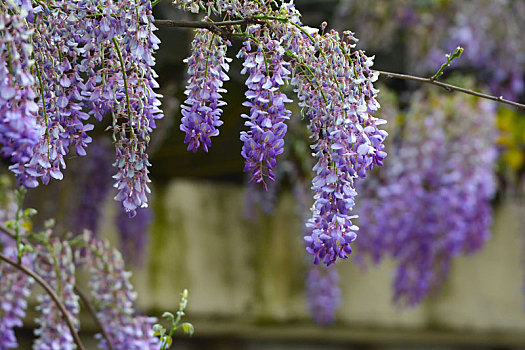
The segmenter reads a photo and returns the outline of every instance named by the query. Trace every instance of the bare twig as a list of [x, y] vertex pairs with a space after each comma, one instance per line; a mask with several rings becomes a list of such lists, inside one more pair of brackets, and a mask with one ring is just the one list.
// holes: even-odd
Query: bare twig
[[246, 18], [244, 19], [236, 20], [219, 22], [203, 21], [188, 21], [166, 20], [162, 20], [156, 19], [154, 23], [158, 27], [163, 27], [186, 28], [200, 28], [212, 30], [216, 27], [221, 27], [238, 25], [257, 24], [263, 24], [266, 22], [252, 18]]
[[33, 278], [38, 284], [42, 286], [44, 290], [48, 293], [55, 303], [61, 312], [62, 316], [68, 327], [72, 335], [73, 339], [79, 350], [85, 350], [83, 345], [72, 321], [64, 305], [61, 301], [59, 297], [48, 283], [37, 274], [33, 271], [15, 261], [10, 259], [6, 256], [0, 253], [0, 260], [5, 262], [29, 276]]
[[16, 236], [15, 232], [7, 227], [3, 224], [0, 224], [0, 231], [1, 231], [5, 234], [11, 237], [12, 239], [16, 240]]
[[409, 75], [401, 74], [378, 70], [379, 74], [389, 78], [393, 78], [398, 79], [409, 80], [424, 83], [435, 85], [443, 88], [448, 91], [456, 91], [476, 96], [482, 98], [491, 100], [506, 104], [523, 109], [525, 109], [525, 104], [523, 104], [505, 99], [501, 95], [499, 97], [478, 92], [464, 88], [449, 84], [441, 82], [431, 78], [426, 78]]
[[[225, 37], [228, 39], [231, 37], [231, 33], [222, 28], [237, 25], [256, 24], [265, 24], [266, 22], [260, 19], [250, 18], [246, 18], [244, 19], [220, 22], [202, 21], [185, 21], [163, 20], [156, 20], [155, 22], [159, 27], [186, 28], [200, 28], [207, 29]], [[501, 96], [497, 97], [492, 95], [482, 93], [468, 89], [438, 81], [434, 78], [426, 78], [404, 74], [395, 73], [386, 71], [376, 70], [382, 75], [388, 78], [393, 78], [397, 79], [408, 80], [435, 85], [445, 89], [448, 91], [455, 91], [476, 96], [482, 98], [491, 100], [519, 108], [525, 109], [525, 104], [523, 104], [506, 99]]]
[[76, 293], [80, 298], [88, 311], [91, 315], [97, 325], [101, 330], [102, 334], [106, 341], [107, 347], [108, 345], [109, 350], [115, 350], [108, 334], [99, 319], [93, 306], [85, 294], [76, 286], [75, 285], [74, 289]]

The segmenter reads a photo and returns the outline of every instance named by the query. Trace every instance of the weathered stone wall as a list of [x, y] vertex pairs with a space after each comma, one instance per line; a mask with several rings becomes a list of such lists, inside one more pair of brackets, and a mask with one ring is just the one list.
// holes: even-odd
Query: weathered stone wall
[[[243, 187], [234, 185], [176, 180], [164, 188], [156, 188], [153, 203], [156, 218], [151, 230], [149, 252], [145, 268], [135, 271], [134, 277], [139, 294], [139, 302], [142, 309], [148, 311], [177, 310], [179, 293], [184, 287], [190, 290], [189, 319], [208, 320], [217, 333], [227, 324], [249, 326], [252, 331], [262, 324], [296, 325], [294, 329], [310, 329], [311, 325], [303, 293], [305, 255], [300, 238], [300, 225], [291, 196], [284, 196], [279, 202], [273, 217], [263, 217], [255, 222], [246, 220], [243, 215], [244, 206]], [[493, 236], [481, 253], [459, 258], [453, 264], [451, 273], [441, 293], [413, 309], [400, 310], [391, 304], [390, 277], [392, 265], [389, 261], [363, 272], [351, 259], [338, 264], [343, 292], [343, 304], [338, 313], [338, 327], [364, 329], [402, 330], [406, 333], [445, 330], [468, 334], [494, 334], [513, 335], [516, 342], [525, 344], [525, 337], [519, 337], [525, 330], [525, 316], [522, 289], [522, 213], [516, 205], [506, 202], [496, 208]], [[103, 229], [111, 238], [114, 229], [107, 223]]]

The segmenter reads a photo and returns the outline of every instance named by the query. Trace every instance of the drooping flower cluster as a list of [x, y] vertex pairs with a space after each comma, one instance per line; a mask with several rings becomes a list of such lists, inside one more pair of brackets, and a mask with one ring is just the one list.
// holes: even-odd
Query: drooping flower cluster
[[[73, 147], [79, 157], [87, 154], [85, 149], [92, 139], [87, 133], [94, 127], [86, 121], [93, 115], [99, 121], [111, 113], [117, 157], [115, 165], [119, 170], [115, 176], [118, 193], [116, 198], [132, 216], [137, 208], [147, 206], [148, 181], [148, 157], [146, 149], [156, 119], [162, 117], [158, 95], [152, 90], [157, 88], [152, 52], [158, 48], [159, 39], [152, 33], [155, 29], [150, 0], [135, 1], [91, 0], [78, 1], [54, 0], [32, 6], [31, 1], [3, 2], [0, 22], [8, 34], [0, 38], [0, 74], [2, 122], [0, 126], [0, 141], [3, 155], [11, 158], [11, 170], [16, 174], [20, 184], [30, 187], [38, 186], [38, 180], [47, 185], [51, 178], [62, 179], [62, 171], [66, 166], [65, 157]], [[38, 91], [38, 108], [34, 102]]]
[[[34, 263], [34, 269], [56, 292], [66, 309], [77, 330], [80, 326], [78, 321], [79, 307], [78, 296], [74, 293], [75, 279], [75, 267], [72, 250], [67, 242], [62, 242], [56, 238], [52, 238], [49, 243], [47, 250], [43, 247], [38, 249], [40, 253], [37, 257]], [[38, 337], [33, 344], [33, 349], [39, 350], [50, 349], [76, 349], [71, 332], [66, 323], [60, 311], [50, 295], [46, 293], [41, 293], [38, 297], [39, 304], [36, 309], [41, 314], [34, 320], [39, 326], [35, 331], [35, 335]]]
[[[379, 75], [371, 70], [372, 60], [361, 51], [353, 50], [356, 40], [351, 32], [344, 32], [342, 39], [335, 30], [320, 34], [318, 30], [301, 25], [300, 15], [292, 2], [282, 2], [280, 7], [276, 9], [272, 1], [224, 1], [212, 2], [193, 0], [175, 0], [174, 4], [185, 10], [197, 12], [202, 8], [216, 15], [230, 15], [265, 22], [248, 25], [246, 31], [230, 28], [235, 35], [247, 37], [239, 56], [244, 62], [243, 72], [249, 74], [246, 106], [251, 108], [246, 124], [251, 130], [240, 135], [244, 143], [242, 153], [246, 161], [245, 170], [252, 173], [252, 181], [265, 183], [265, 178], [273, 180], [274, 175], [272, 170], [276, 164], [275, 156], [282, 152], [282, 139], [286, 131], [285, 121], [290, 116], [283, 104], [289, 100], [278, 90], [287, 80], [289, 72], [293, 68], [294, 74], [290, 82], [295, 88], [303, 114], [309, 119], [313, 142], [314, 155], [318, 161], [314, 168], [316, 175], [313, 184], [315, 202], [309, 222], [311, 233], [305, 237], [308, 252], [313, 255], [315, 263], [334, 264], [339, 257], [345, 259], [351, 251], [350, 243], [355, 240], [357, 227], [351, 221], [356, 217], [351, 214], [356, 194], [354, 180], [358, 177], [365, 177], [367, 171], [375, 165], [381, 165], [385, 156], [383, 141], [388, 134], [378, 128], [384, 121], [371, 116], [379, 107], [373, 83]], [[283, 63], [285, 55], [291, 60], [292, 64]]]
[[[375, 165], [382, 165], [382, 161], [386, 156], [382, 143], [388, 134], [377, 127], [385, 122], [370, 115], [380, 107], [375, 98], [377, 91], [372, 84], [377, 78], [377, 74], [371, 71], [372, 60], [359, 51], [351, 52], [353, 37], [351, 33], [345, 32], [346, 40], [340, 40], [336, 32], [332, 31], [322, 36], [318, 36], [317, 49], [307, 46], [296, 50], [298, 56], [311, 68], [302, 75], [297, 75], [293, 81], [304, 113], [310, 118], [310, 128], [314, 142], [313, 149], [317, 162], [313, 169], [316, 174], [313, 185], [315, 203], [312, 209], [313, 215], [308, 224], [312, 233], [305, 237], [308, 252], [314, 256], [314, 263], [321, 261], [327, 265], [335, 263], [338, 258], [346, 259], [351, 252], [350, 243], [355, 240], [357, 227], [351, 222], [356, 216], [351, 214], [356, 194], [354, 181], [358, 176], [365, 177], [367, 171]], [[298, 34], [290, 36], [290, 50], [296, 48]], [[303, 40], [312, 40], [313, 36], [303, 34]]]
[[334, 266], [327, 267], [318, 265], [309, 269], [306, 281], [306, 291], [308, 298], [309, 308], [314, 319], [318, 324], [325, 325], [333, 323], [335, 320], [335, 313], [341, 301], [341, 295], [339, 287], [338, 289], [339, 276]]
[[[158, 339], [153, 336], [152, 326], [156, 318], [136, 316], [133, 304], [136, 298], [136, 294], [130, 282], [131, 273], [125, 270], [124, 261], [120, 252], [111, 248], [107, 241], [97, 240], [90, 231], [84, 231], [82, 238], [84, 246], [76, 251], [76, 262], [85, 266], [91, 274], [90, 284], [92, 296], [98, 301], [97, 316], [106, 331], [115, 350], [133, 350], [158, 349]], [[105, 340], [99, 333], [96, 337], [100, 340], [99, 345], [100, 349], [109, 349]]]
[[103, 203], [111, 188], [112, 160], [112, 150], [110, 144], [104, 139], [99, 139], [94, 141], [90, 147], [90, 152], [82, 161], [77, 168], [73, 169], [76, 180], [77, 195], [76, 199], [77, 205], [73, 205], [71, 211], [72, 221], [71, 226], [72, 232], [82, 232], [85, 228], [97, 235], [100, 222], [103, 215], [102, 209]]
[[452, 67], [474, 68], [478, 80], [487, 84], [493, 94], [500, 95], [510, 99], [517, 99], [525, 90], [523, 79], [525, 72], [525, 63], [522, 53], [525, 49], [521, 34], [525, 29], [525, 3], [521, 1], [496, 1], [490, 0], [468, 1], [439, 1], [426, 3], [416, 0], [408, 0], [394, 3], [376, 0], [366, 2], [352, 1], [341, 2], [335, 12], [338, 27], [344, 27], [350, 24], [359, 34], [364, 46], [368, 49], [393, 54], [397, 53], [400, 45], [399, 37], [403, 40], [402, 45], [406, 49], [403, 54], [406, 71], [427, 75], [433, 74], [444, 61], [444, 55], [452, 51], [459, 45], [465, 49], [460, 59], [454, 61]]
[[361, 238], [359, 242], [359, 253], [369, 255], [376, 263], [386, 256], [392, 256], [397, 262], [393, 284], [394, 300], [400, 304], [413, 305], [421, 301], [428, 293], [439, 289], [450, 268], [453, 258], [463, 253], [470, 253], [478, 250], [490, 236], [491, 211], [490, 202], [495, 187], [493, 166], [496, 154], [494, 145], [495, 139], [494, 122], [495, 112], [493, 103], [457, 95], [450, 97], [416, 94], [410, 101], [410, 107], [402, 133], [402, 144], [391, 146], [392, 161], [380, 172], [380, 178], [362, 184], [363, 197], [358, 212], [360, 216]]
[[131, 218], [123, 212], [117, 215], [116, 220], [116, 224], [118, 231], [120, 251], [122, 252], [126, 261], [136, 266], [141, 266], [144, 260], [144, 257], [148, 241], [148, 229], [154, 218], [153, 217], [154, 214], [152, 209], [148, 207], [143, 210], [139, 211], [135, 217]]
[[[277, 40], [268, 39], [264, 44], [253, 51], [250, 42], [246, 41], [238, 56], [244, 60], [242, 74], [250, 74], [246, 82], [248, 90], [245, 94], [248, 100], [242, 104], [250, 108], [250, 115], [241, 115], [248, 120], [244, 124], [251, 130], [241, 132], [241, 139], [244, 143], [241, 154], [246, 159], [244, 171], [252, 174], [251, 182], [262, 183], [267, 190], [266, 178], [271, 181], [275, 181], [275, 175], [273, 170], [276, 166], [276, 156], [283, 153], [284, 139], [287, 129], [285, 122], [292, 113], [285, 108], [285, 103], [292, 102], [286, 95], [279, 90], [289, 79], [290, 71], [286, 68], [290, 65], [284, 61], [284, 50]], [[251, 34], [261, 30], [260, 26], [252, 26], [247, 30]], [[262, 36], [262, 32], [257, 35]]]
[[[0, 294], [2, 297], [0, 303], [0, 349], [6, 349], [19, 348], [15, 334], [14, 327], [23, 327], [23, 320], [26, 314], [27, 304], [27, 300], [30, 294], [30, 290], [34, 282], [32, 278], [9, 265], [5, 263], [0, 263]], [[14, 220], [16, 216], [17, 207], [14, 194], [7, 189], [8, 185], [8, 181], [4, 181], [6, 176], [0, 176], [0, 191], [2, 194], [0, 197], [0, 223], [3, 223]], [[9, 237], [2, 234], [0, 237], [0, 249], [3, 255], [14, 261], [17, 261], [17, 250], [16, 241]], [[32, 265], [34, 260], [34, 254], [26, 254], [22, 259], [21, 264], [29, 269]], [[22, 226], [20, 231], [21, 235], [25, 237], [25, 231]]]
[[[21, 2], [19, 7], [16, 2], [4, 1], [0, 4], [0, 55], [0, 145], [1, 143], [0, 154], [16, 164], [27, 164], [31, 158], [33, 149], [40, 140], [43, 131], [36, 118], [38, 107], [35, 101], [36, 95], [35, 79], [31, 72], [33, 48], [31, 44], [32, 30], [25, 23], [34, 16], [31, 1], [27, 0]], [[25, 183], [30, 186], [33, 183]]]
[[185, 93], [188, 97], [182, 106], [181, 112], [183, 116], [180, 129], [186, 133], [185, 141], [188, 145], [188, 150], [195, 152], [201, 145], [206, 152], [211, 145], [211, 137], [219, 134], [218, 127], [224, 123], [219, 119], [223, 111], [220, 107], [226, 104], [221, 98], [221, 93], [226, 92], [222, 87], [224, 82], [229, 79], [227, 75], [230, 59], [226, 57], [227, 46], [229, 43], [224, 41], [221, 37], [203, 29], [197, 31], [192, 44], [192, 55], [185, 60], [188, 65], [188, 72], [189, 78]]

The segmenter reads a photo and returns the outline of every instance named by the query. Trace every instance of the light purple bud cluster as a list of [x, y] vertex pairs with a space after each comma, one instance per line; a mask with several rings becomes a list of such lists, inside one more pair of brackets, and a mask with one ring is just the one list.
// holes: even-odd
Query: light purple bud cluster
[[[246, 84], [248, 89], [245, 94], [248, 100], [242, 104], [250, 108], [250, 115], [243, 114], [242, 117], [248, 119], [244, 124], [251, 130], [241, 132], [241, 139], [244, 143], [241, 154], [246, 159], [244, 171], [252, 174], [250, 182], [263, 183], [265, 189], [268, 189], [265, 180], [275, 181], [274, 169], [277, 165], [276, 156], [284, 152], [284, 139], [287, 129], [285, 122], [289, 119], [291, 112], [285, 108], [285, 103], [293, 102], [286, 95], [279, 90], [289, 79], [290, 72], [288, 68], [289, 64], [284, 61], [284, 50], [277, 40], [268, 39], [263, 46], [259, 46], [256, 51], [252, 50], [250, 42], [246, 41], [238, 55], [243, 61], [243, 67], [242, 74], [249, 74]], [[247, 30], [252, 33], [261, 31], [260, 26], [253, 26]], [[263, 36], [260, 32], [257, 36]]]
[[310, 266], [306, 280], [306, 291], [310, 310], [313, 318], [318, 324], [325, 325], [332, 324], [335, 320], [335, 313], [341, 301], [341, 293], [338, 286], [339, 282], [339, 276], [334, 266], [329, 267], [319, 266]]
[[185, 60], [188, 65], [188, 72], [189, 78], [185, 93], [188, 97], [181, 107], [181, 112], [183, 116], [180, 129], [186, 133], [185, 141], [188, 145], [188, 150], [196, 152], [201, 144], [206, 153], [211, 145], [211, 137], [219, 134], [218, 127], [224, 123], [220, 119], [223, 110], [219, 107], [227, 104], [221, 98], [221, 94], [227, 91], [222, 88], [224, 81], [229, 80], [227, 73], [231, 59], [226, 57], [227, 46], [230, 42], [225, 42], [221, 37], [206, 30], [202, 29], [197, 31], [192, 44], [192, 55]]
[[[158, 339], [153, 336], [152, 326], [155, 321], [154, 318], [136, 316], [133, 304], [136, 298], [136, 294], [130, 282], [131, 273], [125, 270], [124, 261], [120, 253], [116, 250], [111, 248], [108, 242], [96, 239], [91, 232], [85, 230], [82, 239], [86, 247], [79, 248], [76, 252], [77, 262], [85, 265], [91, 275], [90, 284], [92, 296], [98, 301], [97, 316], [106, 331], [115, 350], [130, 350], [159, 349]], [[98, 333], [96, 337], [100, 340], [99, 345], [100, 349], [108, 349], [106, 340]]]
[[16, 164], [27, 164], [30, 160], [35, 146], [40, 141], [43, 130], [36, 120], [38, 106], [35, 101], [36, 95], [35, 79], [31, 73], [31, 69], [33, 49], [31, 42], [33, 30], [26, 24], [26, 20], [31, 20], [33, 16], [33, 9], [29, 0], [19, 2], [21, 6], [17, 6], [17, 2], [3, 1], [0, 5], [0, 57], [0, 154]]
[[272, 4], [268, 0], [262, 1], [229, 0], [202, 1], [204, 0], [173, 0], [173, 4], [185, 11], [189, 11], [193, 13], [198, 13], [201, 9], [209, 15], [212, 14], [219, 16], [226, 15], [243, 18], [241, 17], [251, 16], [263, 13], [269, 9]]
[[525, 24], [522, 19], [525, 15], [525, 3], [521, 1], [495, 1], [489, 0], [433, 2], [423, 6], [417, 1], [405, 1], [401, 3], [386, 2], [379, 0], [370, 0], [366, 2], [350, 1], [341, 2], [336, 11], [340, 26], [350, 25], [359, 33], [366, 49], [384, 52], [394, 56], [401, 42], [404, 48], [404, 60], [405, 70], [425, 75], [434, 74], [446, 59], [444, 55], [451, 52], [459, 45], [465, 49], [460, 58], [455, 60], [450, 68], [460, 67], [477, 75], [478, 81], [484, 81], [489, 87], [493, 94], [511, 99], [518, 99], [525, 90], [524, 77], [525, 71], [525, 60], [521, 54], [525, 49], [525, 44], [521, 34], [525, 29]]
[[376, 181], [363, 183], [361, 188], [363, 195], [359, 212], [362, 233], [358, 251], [371, 257], [374, 262], [378, 262], [385, 256], [390, 256], [397, 261], [393, 285], [395, 301], [400, 304], [415, 305], [431, 292], [439, 289], [447, 275], [454, 257], [478, 250], [490, 236], [491, 210], [490, 201], [495, 188], [493, 164], [495, 160], [495, 107], [492, 103], [456, 95], [451, 97], [416, 94], [411, 100], [402, 135], [402, 144], [392, 144], [394, 157], [384, 169]]
[[[35, 260], [34, 269], [55, 291], [60, 298], [76, 328], [79, 329], [78, 313], [79, 315], [79, 307], [78, 296], [74, 293], [75, 279], [75, 266], [71, 247], [66, 242], [62, 242], [56, 238], [52, 238], [49, 243], [49, 251], [45, 252], [48, 248], [42, 247], [38, 248], [39, 254]], [[40, 303], [36, 308], [41, 314], [34, 320], [39, 327], [35, 331], [35, 335], [38, 337], [33, 344], [33, 349], [37, 350], [58, 349], [68, 350], [69, 349], [76, 349], [73, 337], [60, 311], [51, 297], [46, 293], [41, 293], [37, 298]]]

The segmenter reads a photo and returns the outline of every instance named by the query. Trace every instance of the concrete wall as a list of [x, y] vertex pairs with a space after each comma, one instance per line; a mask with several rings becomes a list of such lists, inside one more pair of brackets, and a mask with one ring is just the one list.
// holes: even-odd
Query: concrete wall
[[[264, 334], [264, 329], [274, 335], [272, 329], [280, 329], [291, 334], [314, 337], [318, 329], [311, 323], [303, 294], [305, 253], [300, 238], [300, 222], [296, 214], [293, 199], [289, 194], [278, 202], [274, 217], [263, 217], [255, 222], [246, 220], [243, 215], [244, 205], [243, 190], [241, 186], [178, 180], [163, 188], [155, 188], [153, 203], [156, 219], [152, 228], [147, 262], [143, 269], [135, 271], [134, 279], [139, 293], [139, 305], [143, 310], [155, 312], [178, 309], [178, 293], [185, 287], [190, 291], [188, 318], [196, 323], [197, 329], [205, 334]], [[349, 337], [358, 341], [367, 341], [370, 330], [388, 341], [389, 337], [412, 337], [417, 334], [417, 339], [469, 343], [473, 341], [503, 344], [525, 345], [525, 316], [522, 289], [523, 269], [522, 258], [523, 232], [522, 221], [523, 211], [510, 201], [496, 208], [492, 238], [481, 252], [472, 256], [458, 258], [453, 264], [450, 276], [439, 295], [429, 299], [414, 309], [400, 310], [391, 304], [390, 278], [392, 263], [387, 261], [378, 267], [362, 271], [351, 259], [337, 264], [341, 277], [343, 303], [338, 312], [338, 324], [321, 332], [319, 336], [330, 334], [337, 338]], [[114, 228], [105, 223], [104, 232], [114, 238]]]

